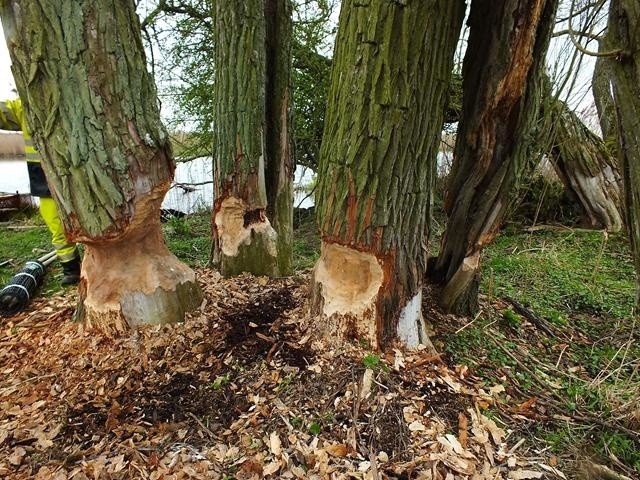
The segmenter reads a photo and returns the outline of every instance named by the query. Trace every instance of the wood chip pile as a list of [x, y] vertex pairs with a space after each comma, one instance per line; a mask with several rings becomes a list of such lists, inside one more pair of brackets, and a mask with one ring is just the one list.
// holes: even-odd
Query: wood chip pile
[[448, 366], [429, 352], [403, 352], [397, 349], [378, 357], [359, 344], [338, 352], [313, 336], [313, 324], [306, 311], [307, 277], [273, 280], [246, 276], [225, 281], [216, 272], [200, 271], [200, 278], [206, 297], [201, 310], [179, 325], [146, 328], [115, 340], [86, 330], [72, 320], [75, 299], [72, 294], [35, 302], [29, 311], [0, 325], [0, 477], [50, 479], [258, 479], [262, 478], [317, 479], [511, 479], [562, 478], [562, 474], [532, 455], [513, 433], [489, 417], [486, 408], [493, 403], [492, 392], [477, 387], [462, 367]]

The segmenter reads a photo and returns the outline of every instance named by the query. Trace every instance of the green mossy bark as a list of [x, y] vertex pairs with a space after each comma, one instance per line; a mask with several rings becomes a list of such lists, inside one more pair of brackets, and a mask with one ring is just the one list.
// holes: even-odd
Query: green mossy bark
[[317, 220], [324, 243], [335, 243], [374, 254], [385, 270], [384, 280], [376, 301], [376, 321], [380, 346], [388, 345], [396, 336], [399, 311], [421, 290], [426, 264], [426, 251], [435, 165], [454, 53], [464, 13], [464, 1], [419, 0], [366, 2], [348, 0], [342, 3], [318, 174]]
[[617, 163], [606, 147], [604, 141], [590, 130], [564, 102], [556, 100], [549, 110], [554, 132], [550, 151], [555, 170], [570, 194], [582, 207], [586, 224], [590, 227], [616, 232], [623, 227], [622, 200], [622, 182]]
[[277, 267], [280, 275], [288, 275], [292, 273], [293, 209], [293, 179], [295, 168], [291, 135], [291, 99], [292, 23], [292, 6], [290, 0], [265, 0], [266, 39], [266, 141], [267, 161], [266, 165], [267, 213], [277, 234]]
[[[216, 27], [215, 52], [215, 87], [214, 165], [216, 206], [214, 210], [214, 258], [224, 276], [231, 276], [240, 271], [277, 276], [289, 274], [292, 266], [291, 253], [293, 222], [293, 163], [289, 133], [289, 75], [291, 32], [291, 6], [288, 0], [250, 0], [243, 2], [224, 0], [214, 4], [214, 18]], [[229, 257], [223, 253], [220, 242], [225, 238], [217, 230], [215, 218], [223, 201], [230, 197], [241, 199], [247, 212], [262, 211], [277, 233], [275, 258], [265, 259], [272, 256], [268, 238], [253, 230], [251, 238], [257, 240], [239, 249], [237, 256]], [[250, 223], [244, 228], [252, 228]]]
[[168, 136], [160, 120], [156, 90], [152, 78], [147, 71], [138, 18], [132, 2], [123, 0], [58, 0], [54, 2], [43, 0], [7, 0], [2, 3], [0, 13], [12, 60], [12, 69], [20, 96], [25, 105], [34, 139], [43, 155], [43, 166], [67, 231], [74, 239], [84, 241], [117, 237], [128, 224], [134, 212], [134, 202], [156, 187], [171, 180], [174, 169]]
[[[474, 311], [475, 301], [469, 293], [477, 289], [478, 275], [456, 275], [463, 267], [465, 259], [476, 258], [479, 253], [496, 235], [517, 181], [535, 146], [535, 125], [544, 88], [543, 73], [545, 58], [558, 0], [537, 0], [525, 2], [518, 0], [502, 0], [493, 2], [473, 1], [469, 19], [470, 33], [463, 68], [463, 110], [457, 136], [453, 166], [445, 200], [445, 210], [448, 216], [447, 227], [441, 241], [441, 249], [432, 277], [444, 285], [443, 297], [448, 299], [444, 308], [449, 311], [464, 314]], [[458, 285], [452, 280], [465, 278], [466, 285]]]
[[42, 163], [68, 237], [87, 244], [82, 270], [79, 314], [90, 324], [108, 331], [120, 331], [139, 323], [175, 322], [184, 319], [184, 311], [197, 307], [201, 296], [194, 272], [167, 251], [160, 231], [159, 207], [172, 179], [175, 168], [168, 136], [161, 122], [155, 84], [147, 70], [139, 23], [134, 3], [129, 0], [8, 0], [0, 3], [0, 15], [12, 61], [12, 68], [20, 96], [26, 108], [30, 129], [42, 155]]
[[636, 304], [640, 308], [640, 4], [635, 0], [611, 0], [610, 7], [607, 40], [607, 50], [623, 49], [622, 53], [611, 59], [612, 78], [617, 120], [617, 129], [619, 146], [618, 151], [624, 187], [624, 201], [626, 209], [626, 221], [634, 257], [638, 290]]

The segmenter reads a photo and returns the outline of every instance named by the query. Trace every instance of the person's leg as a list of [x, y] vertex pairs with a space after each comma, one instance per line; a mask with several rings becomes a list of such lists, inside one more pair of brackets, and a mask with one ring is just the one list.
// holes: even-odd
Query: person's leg
[[80, 259], [77, 247], [74, 243], [70, 243], [66, 238], [63, 226], [58, 214], [54, 200], [49, 197], [40, 197], [40, 212], [52, 236], [52, 242], [63, 269], [63, 275], [62, 285], [69, 285], [78, 283], [80, 278]]

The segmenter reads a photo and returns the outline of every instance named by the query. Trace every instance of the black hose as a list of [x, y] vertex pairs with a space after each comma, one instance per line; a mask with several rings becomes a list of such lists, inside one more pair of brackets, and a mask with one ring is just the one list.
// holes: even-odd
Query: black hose
[[4, 316], [11, 316], [24, 309], [34, 295], [37, 289], [42, 283], [45, 270], [45, 264], [39, 261], [31, 261], [26, 263], [24, 268], [10, 279], [9, 284], [0, 291], [0, 314]]

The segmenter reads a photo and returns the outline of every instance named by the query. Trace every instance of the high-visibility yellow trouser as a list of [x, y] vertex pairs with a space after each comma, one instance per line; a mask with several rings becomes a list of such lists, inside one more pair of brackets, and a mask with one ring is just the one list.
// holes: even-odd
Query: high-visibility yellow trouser
[[52, 198], [45, 197], [41, 197], [39, 210], [41, 215], [45, 222], [52, 236], [52, 243], [56, 251], [58, 259], [62, 262], [67, 262], [79, 257], [77, 246], [73, 243], [68, 242], [66, 238], [62, 222], [59, 216], [55, 202]]

